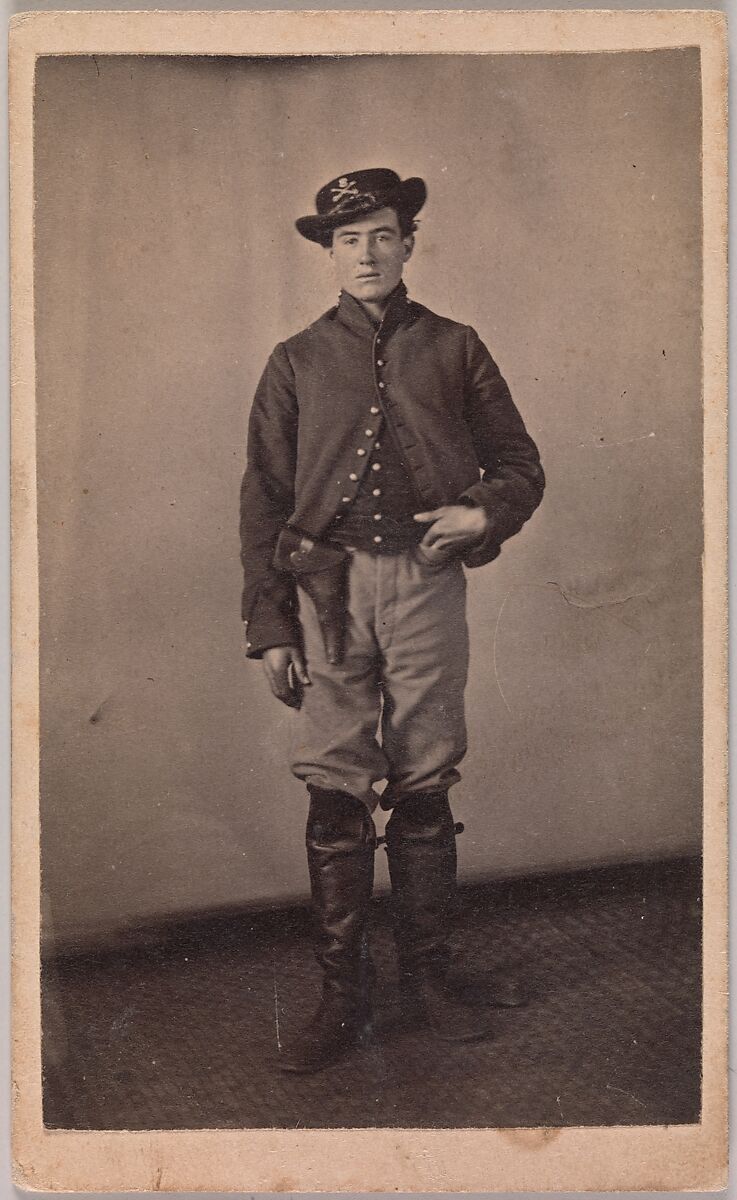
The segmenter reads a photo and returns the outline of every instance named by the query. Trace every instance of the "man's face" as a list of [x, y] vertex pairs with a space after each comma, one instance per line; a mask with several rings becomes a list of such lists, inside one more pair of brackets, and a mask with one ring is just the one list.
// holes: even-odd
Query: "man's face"
[[397, 213], [393, 208], [385, 208], [338, 228], [334, 232], [330, 255], [333, 260], [339, 286], [359, 301], [368, 302], [380, 302], [387, 298], [401, 280], [404, 264], [411, 257], [414, 241], [413, 235], [402, 238]]

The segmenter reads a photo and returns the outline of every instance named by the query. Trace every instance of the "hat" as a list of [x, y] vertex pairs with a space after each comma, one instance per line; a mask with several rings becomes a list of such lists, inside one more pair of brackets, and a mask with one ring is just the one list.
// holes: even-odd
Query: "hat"
[[332, 230], [389, 205], [412, 219], [423, 205], [427, 194], [425, 183], [421, 178], [413, 177], [403, 181], [394, 171], [384, 168], [376, 168], [341, 175], [324, 186], [316, 195], [316, 214], [298, 218], [295, 225], [302, 236], [324, 246], [330, 246]]

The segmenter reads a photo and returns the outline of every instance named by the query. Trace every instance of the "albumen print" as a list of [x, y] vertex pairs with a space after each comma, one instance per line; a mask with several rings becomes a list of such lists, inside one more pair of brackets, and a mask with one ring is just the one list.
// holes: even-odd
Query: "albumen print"
[[[40, 1029], [18, 1026], [16, 1140], [22, 1179], [50, 1189], [449, 1190], [720, 1186], [723, 1159], [724, 1013], [707, 986], [720, 979], [723, 926], [723, 241], [723, 40], [715, 14], [669, 15], [671, 34], [647, 14], [580, 14], [555, 29], [546, 15], [403, 14], [270, 14], [60, 14], [14, 27], [15, 652], [14, 841], [16, 861], [36, 836], [40, 863], [18, 875], [15, 961], [17, 1006], [40, 1000]], [[121, 1156], [106, 1164], [101, 1150], [112, 1136]], [[36, 743], [19, 725], [37, 713]]]

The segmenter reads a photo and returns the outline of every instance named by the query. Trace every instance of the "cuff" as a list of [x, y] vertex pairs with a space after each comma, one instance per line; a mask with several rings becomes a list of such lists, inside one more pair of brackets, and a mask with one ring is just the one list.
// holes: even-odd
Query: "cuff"
[[244, 630], [246, 639], [245, 650], [247, 658], [257, 660], [262, 658], [264, 651], [273, 647], [283, 645], [299, 646], [301, 642], [301, 636], [299, 626], [292, 622], [278, 619], [268, 621], [254, 620], [250, 622], [244, 622]]
[[484, 544], [490, 540], [500, 544], [508, 538], [517, 533], [524, 523], [512, 507], [496, 494], [489, 494], [489, 486], [481, 481], [467, 489], [460, 501], [484, 508], [487, 517], [488, 525], [483, 538]]
[[466, 566], [473, 567], [484, 565], [499, 556], [503, 542], [519, 530], [521, 524], [511, 508], [495, 495], [490, 497], [488, 486], [481, 482], [468, 488], [457, 503], [483, 508], [487, 517], [487, 528], [483, 535], [470, 547], [463, 560]]

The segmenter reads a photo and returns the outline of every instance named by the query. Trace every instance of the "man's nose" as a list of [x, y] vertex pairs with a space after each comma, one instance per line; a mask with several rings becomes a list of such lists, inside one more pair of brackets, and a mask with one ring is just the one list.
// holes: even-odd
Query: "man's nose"
[[372, 243], [368, 239], [360, 246], [360, 258], [362, 262], [371, 262], [374, 258], [374, 248]]

